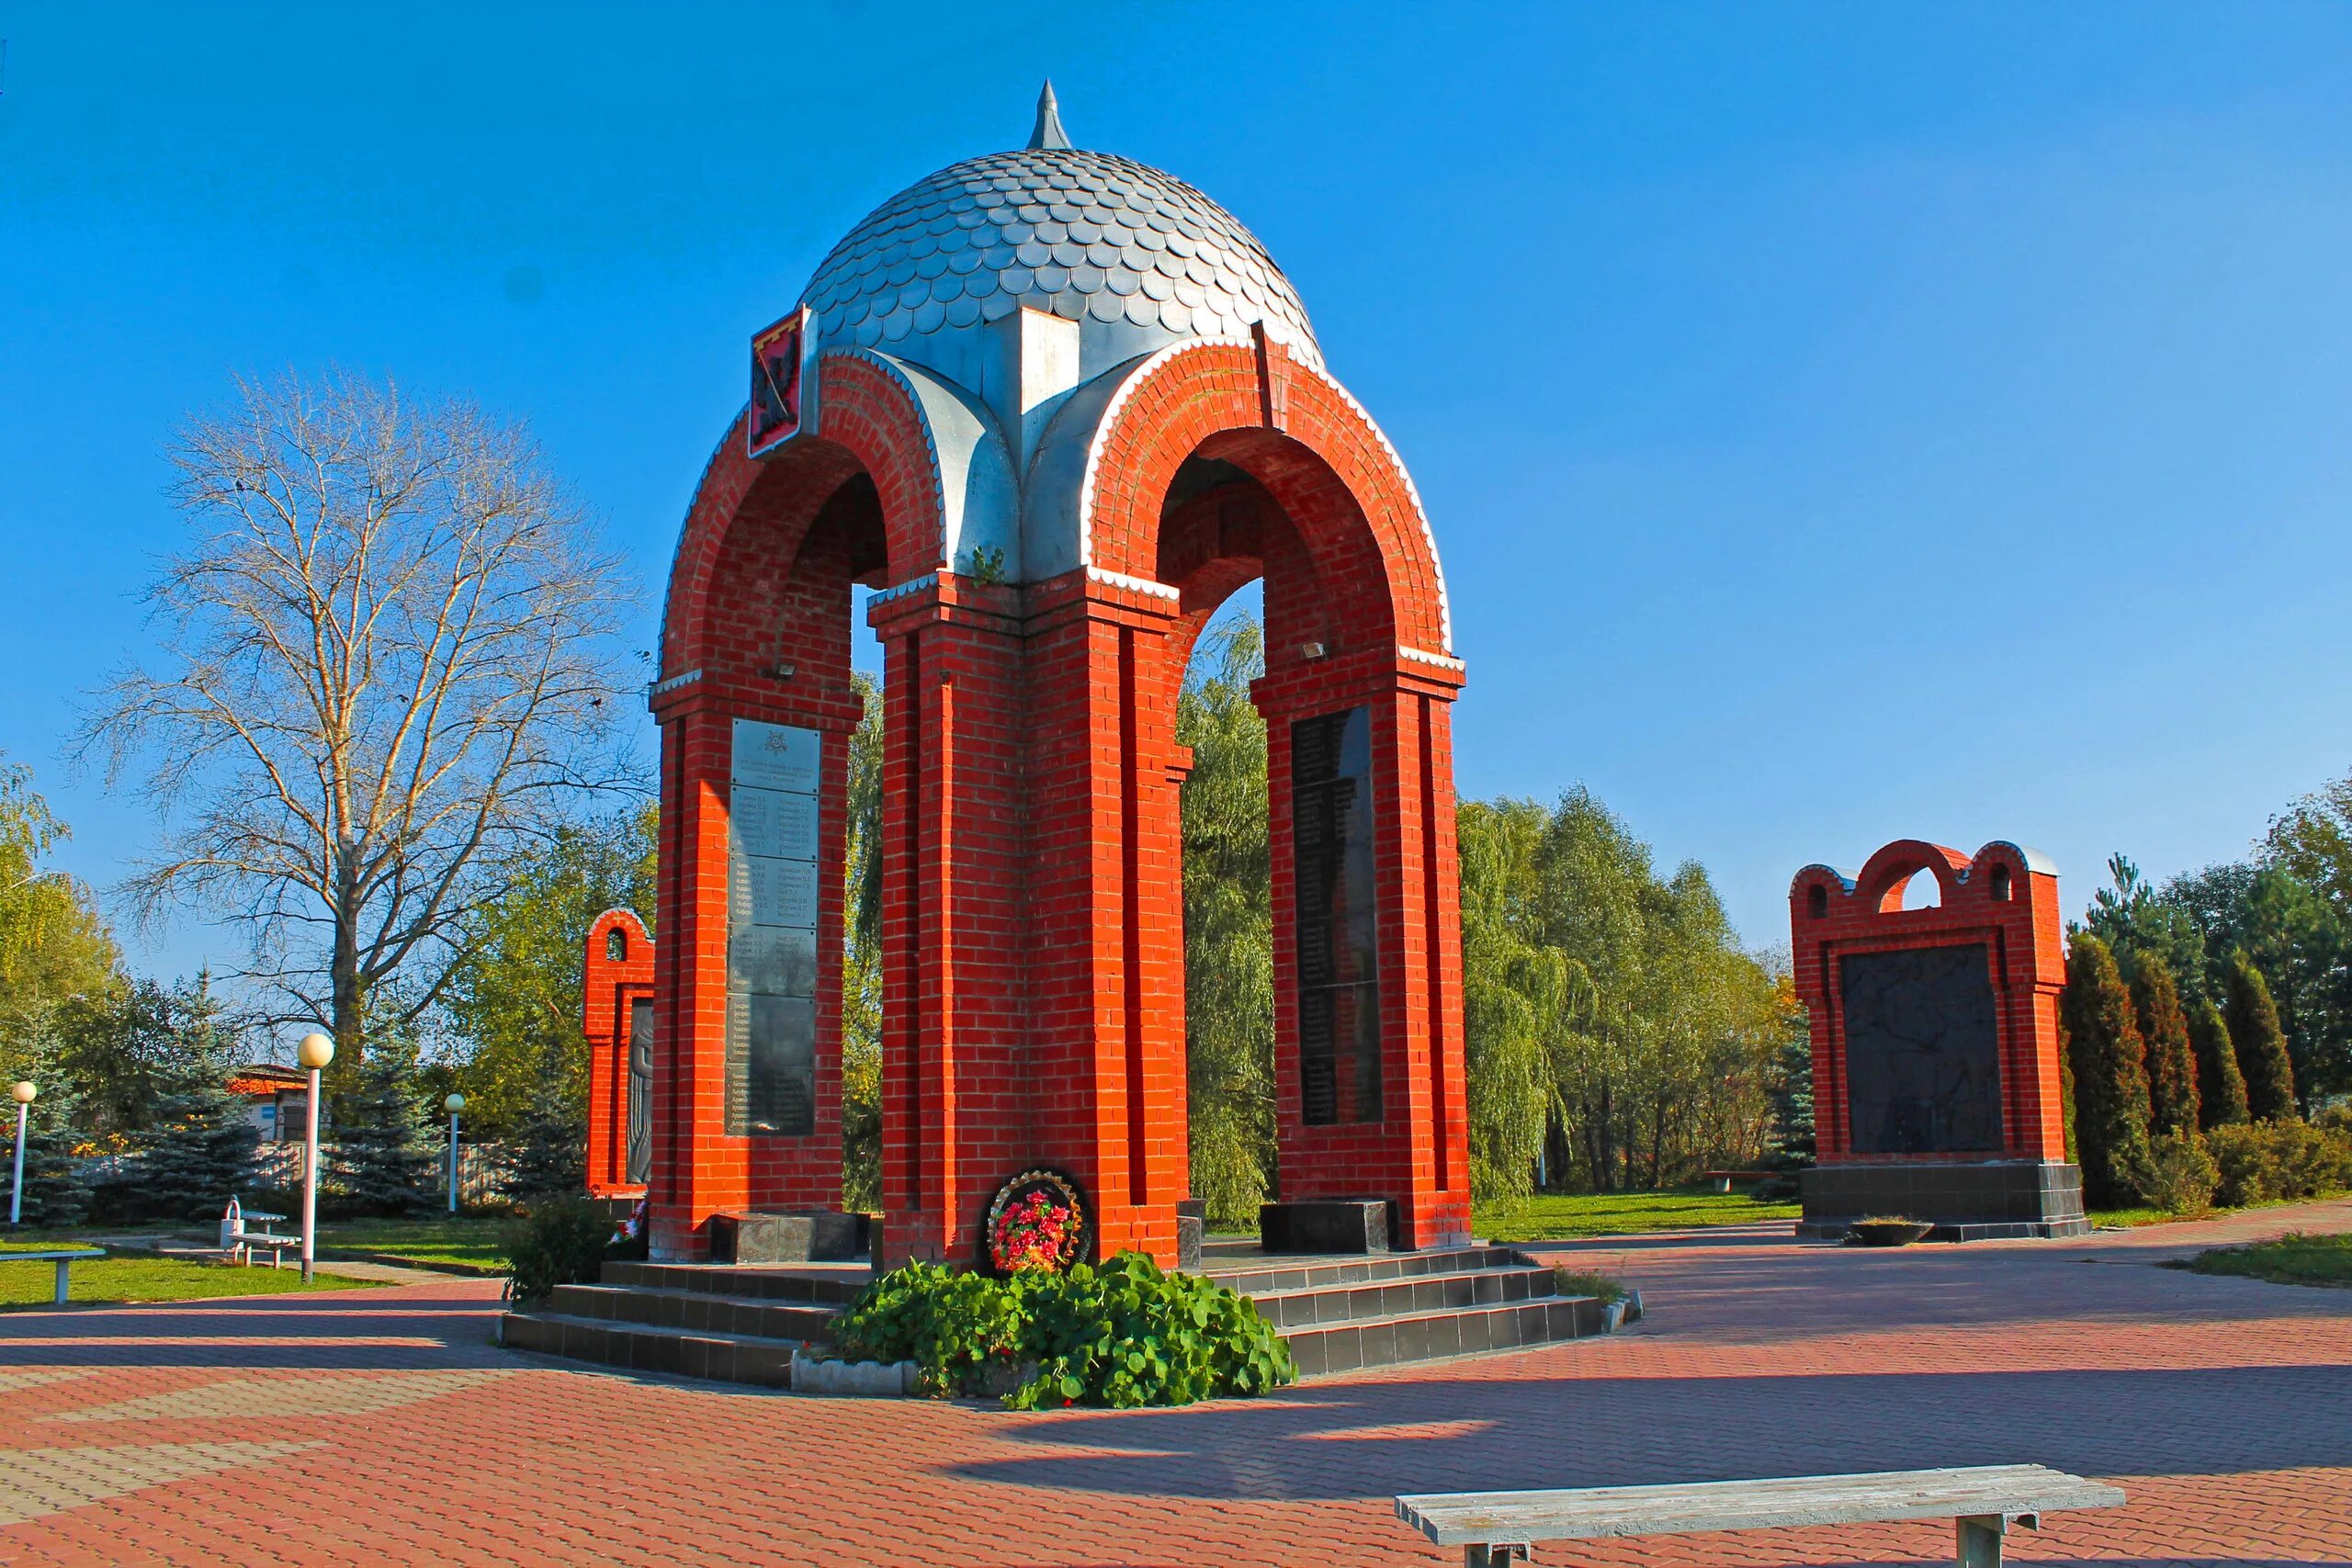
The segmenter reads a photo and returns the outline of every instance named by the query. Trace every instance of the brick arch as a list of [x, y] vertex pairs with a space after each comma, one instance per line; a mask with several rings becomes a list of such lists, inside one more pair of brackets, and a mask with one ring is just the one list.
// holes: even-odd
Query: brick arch
[[1899, 912], [1904, 891], [1911, 879], [1922, 870], [1935, 873], [1942, 899], [1949, 906], [1955, 898], [1971, 865], [1970, 858], [1954, 849], [1920, 840], [1905, 840], [1889, 843], [1871, 856], [1857, 878], [1853, 896], [1873, 910], [1883, 913]]
[[879, 502], [887, 557], [886, 581], [895, 583], [936, 568], [944, 557], [944, 525], [935, 452], [924, 421], [905, 385], [871, 355], [830, 354], [820, 357], [817, 400], [822, 435], [801, 438], [770, 459], [746, 456], [746, 410], [729, 423], [697, 485], [674, 555], [665, 599], [662, 644], [662, 672], [668, 677], [699, 667], [723, 560], [739, 521], [783, 531], [794, 547], [826, 502], [861, 472], [872, 477]]
[[1396, 452], [1363, 408], [1333, 378], [1289, 356], [1279, 344], [1211, 340], [1174, 345], [1140, 368], [1114, 400], [1089, 455], [1080, 520], [1089, 567], [1120, 575], [1153, 579], [1159, 565], [1162, 501], [1182, 464], [1195, 454], [1232, 463], [1249, 472], [1284, 510], [1307, 546], [1336, 613], [1351, 620], [1375, 613], [1399, 647], [1451, 653], [1450, 613], [1434, 541], [1417, 491]]

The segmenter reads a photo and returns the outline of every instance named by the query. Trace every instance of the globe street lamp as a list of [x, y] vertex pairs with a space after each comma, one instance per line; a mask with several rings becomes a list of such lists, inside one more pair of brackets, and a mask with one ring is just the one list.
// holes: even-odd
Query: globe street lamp
[[19, 1224], [28, 1109], [37, 1093], [37, 1088], [30, 1080], [16, 1082], [11, 1092], [17, 1105], [17, 1126], [14, 1159], [14, 1178], [9, 1224], [13, 1228]]
[[298, 1061], [308, 1072], [306, 1145], [303, 1183], [301, 1244], [301, 1272], [304, 1284], [312, 1282], [313, 1268], [316, 1196], [319, 1156], [319, 1121], [322, 1069], [333, 1060], [335, 1042], [325, 1033], [314, 1032], [304, 1036], [298, 1045]]
[[453, 1215], [458, 1212], [458, 1190], [459, 1115], [466, 1102], [462, 1093], [452, 1092], [445, 1100], [445, 1109], [449, 1112], [449, 1131], [447, 1158], [447, 1211]]

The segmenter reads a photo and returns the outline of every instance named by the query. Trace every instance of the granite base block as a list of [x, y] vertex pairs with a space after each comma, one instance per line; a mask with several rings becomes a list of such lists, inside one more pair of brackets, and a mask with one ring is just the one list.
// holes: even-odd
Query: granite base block
[[818, 1210], [761, 1211], [714, 1213], [708, 1223], [711, 1262], [741, 1264], [851, 1261], [867, 1255], [870, 1215]]
[[1390, 1251], [1387, 1200], [1376, 1199], [1319, 1200], [1267, 1203], [1261, 1207], [1261, 1237], [1262, 1248], [1269, 1253], [1363, 1255]]
[[1803, 1215], [1796, 1233], [1806, 1239], [1841, 1239], [1856, 1221], [1871, 1216], [1900, 1216], [1932, 1225], [1928, 1239], [1958, 1241], [2010, 1237], [2050, 1237], [2086, 1234], [2089, 1228], [2082, 1200], [2079, 1168], [2067, 1163], [2030, 1161], [1939, 1162], [1922, 1161], [1825, 1164], [1802, 1172]]

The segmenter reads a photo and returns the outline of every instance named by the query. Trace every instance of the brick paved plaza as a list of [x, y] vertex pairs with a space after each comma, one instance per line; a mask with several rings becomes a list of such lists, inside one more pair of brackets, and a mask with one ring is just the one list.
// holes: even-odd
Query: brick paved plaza
[[[1614, 1339], [1317, 1382], [1278, 1398], [1168, 1412], [1017, 1416], [977, 1405], [833, 1401], [583, 1371], [490, 1348], [496, 1287], [467, 1281], [162, 1308], [12, 1314], [0, 1323], [0, 1563], [424, 1563], [1395, 1564], [1459, 1560], [1420, 1546], [1388, 1517], [1396, 1491], [1630, 1483], [2031, 1460], [2119, 1483], [2132, 1496], [2125, 1509], [2063, 1517], [2011, 1543], [2021, 1561], [2352, 1562], [2352, 1295], [2188, 1274], [2150, 1266], [2212, 1241], [2276, 1234], [2291, 1222], [2277, 1211], [2124, 1235], [1869, 1254], [1791, 1245], [1773, 1230], [1704, 1242], [1633, 1240], [1574, 1249], [1623, 1266], [1653, 1311], [1649, 1322]], [[1539, 1562], [1949, 1562], [1949, 1526], [1908, 1525], [1659, 1540], [1539, 1553]], [[2352, 1201], [2296, 1211], [2303, 1229], [2352, 1229]]]

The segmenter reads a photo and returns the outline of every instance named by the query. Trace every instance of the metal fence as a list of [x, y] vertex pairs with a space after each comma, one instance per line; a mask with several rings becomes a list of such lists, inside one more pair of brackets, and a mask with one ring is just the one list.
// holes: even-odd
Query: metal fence
[[[461, 1208], [484, 1206], [503, 1200], [505, 1194], [503, 1167], [503, 1145], [494, 1143], [461, 1143], [458, 1153], [458, 1201]], [[298, 1190], [302, 1184], [306, 1145], [289, 1141], [261, 1144], [255, 1158], [256, 1186], [288, 1191]], [[430, 1190], [446, 1202], [447, 1185], [447, 1143], [438, 1151]], [[321, 1146], [322, 1169], [332, 1169], [337, 1145], [323, 1142]]]

